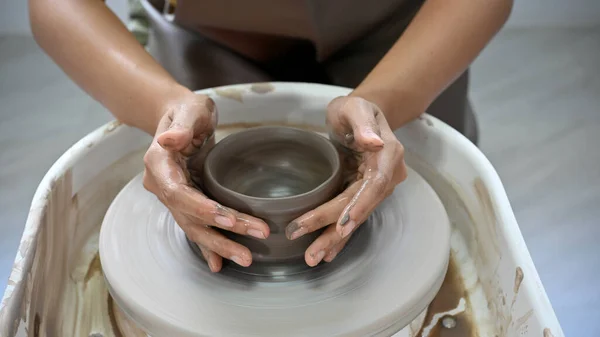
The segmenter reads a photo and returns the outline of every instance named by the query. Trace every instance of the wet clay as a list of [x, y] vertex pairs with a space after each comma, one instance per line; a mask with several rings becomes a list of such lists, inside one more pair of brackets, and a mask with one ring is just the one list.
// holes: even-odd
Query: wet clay
[[[249, 335], [272, 336], [307, 336], [356, 335], [387, 336], [410, 324], [432, 301], [443, 281], [447, 269], [450, 249], [450, 223], [444, 208], [434, 191], [419, 174], [409, 168], [408, 179], [374, 211], [369, 219], [352, 237], [343, 251], [332, 261], [293, 275], [274, 273], [267, 276], [247, 274], [226, 266], [220, 273], [213, 273], [191, 248], [185, 235], [160, 201], [143, 187], [141, 174], [132, 180], [114, 200], [104, 218], [100, 236], [100, 255], [106, 279], [115, 302], [139, 327], [154, 336], [232, 336]], [[350, 303], [364, 303], [358, 307]], [[231, 317], [235, 317], [235, 324], [231, 324]]]
[[311, 124], [294, 123], [282, 122], [268, 122], [250, 123], [238, 122], [240, 123], [219, 124], [218, 128], [216, 132], [218, 133], [229, 134], [236, 131], [257, 127], [266, 126], [284, 126], [296, 128], [320, 133], [325, 134], [327, 130], [325, 127], [318, 126]]
[[341, 173], [339, 156], [333, 144], [327, 139], [313, 132], [294, 128], [269, 126], [248, 129], [229, 136], [215, 145], [205, 159], [202, 180], [204, 192], [212, 199], [223, 205], [266, 221], [270, 228], [270, 236], [266, 239], [257, 239], [223, 230], [224, 235], [245, 246], [252, 252], [254, 264], [248, 268], [241, 267], [245, 272], [262, 273], [266, 266], [258, 266], [259, 262], [281, 263], [281, 271], [291, 264], [290, 259], [305, 265], [303, 258], [306, 250], [322, 231], [315, 231], [295, 240], [289, 240], [285, 234], [285, 228], [296, 218], [328, 201], [341, 191]]
[[[427, 312], [422, 329], [414, 337], [475, 337], [479, 336], [475, 327], [470, 313], [471, 311], [468, 304], [468, 294], [455, 262], [452, 257], [443, 283], [438, 293], [429, 306]], [[441, 319], [434, 323], [434, 316], [451, 311], [459, 306], [462, 299], [466, 304], [466, 310], [454, 315], [446, 315]], [[433, 325], [432, 329], [428, 331], [428, 334], [424, 334], [424, 328]]]
[[[272, 127], [249, 130], [250, 134], [245, 138], [243, 132], [238, 133], [231, 138], [236, 137], [233, 143], [218, 143], [207, 158], [206, 163], [211, 166], [212, 160], [219, 161], [213, 164], [215, 169], [204, 172], [214, 171], [213, 175], [217, 183], [230, 190], [252, 198], [263, 198], [276, 199], [295, 196], [309, 192], [317, 188], [335, 174], [336, 169], [331, 162], [339, 160], [332, 145], [325, 151], [327, 141], [316, 142], [313, 138], [322, 137], [297, 129]], [[290, 131], [300, 135], [288, 136], [286, 131]], [[308, 135], [309, 139], [302, 139], [301, 135]], [[262, 134], [261, 139], [257, 142], [257, 136]], [[216, 157], [213, 151], [219, 152]]]

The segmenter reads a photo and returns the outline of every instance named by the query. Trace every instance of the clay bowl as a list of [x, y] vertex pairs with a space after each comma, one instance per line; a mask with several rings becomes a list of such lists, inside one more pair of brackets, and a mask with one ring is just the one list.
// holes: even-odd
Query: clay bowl
[[339, 193], [341, 185], [341, 172], [339, 155], [333, 144], [326, 138], [314, 132], [289, 127], [267, 126], [248, 129], [231, 135], [217, 143], [208, 153], [204, 163], [203, 176], [203, 191], [213, 199], [224, 205], [265, 220], [271, 229], [270, 237], [262, 240], [225, 231], [222, 232], [233, 240], [249, 248], [253, 255], [253, 264], [280, 262], [289, 263], [303, 259], [305, 251], [321, 232], [315, 232], [294, 240], [288, 240], [285, 235], [285, 228], [292, 220], [329, 200]]

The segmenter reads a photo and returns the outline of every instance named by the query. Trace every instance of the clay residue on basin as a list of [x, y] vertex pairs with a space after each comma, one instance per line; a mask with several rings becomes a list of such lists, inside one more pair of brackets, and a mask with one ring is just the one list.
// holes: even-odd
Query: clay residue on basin
[[117, 129], [117, 127], [118, 127], [123, 124], [122, 122], [118, 120], [115, 120], [106, 125], [106, 126], [104, 130], [104, 134], [107, 134]]
[[265, 94], [274, 91], [275, 89], [274, 85], [266, 82], [267, 83], [258, 83], [252, 84], [250, 90], [255, 93], [261, 94]]
[[428, 308], [422, 327], [414, 337], [473, 337], [478, 336], [477, 330], [474, 326], [468, 299], [468, 294], [457, 266], [452, 257], [444, 281], [438, 293]]
[[240, 88], [228, 88], [226, 89], [215, 89], [215, 93], [220, 96], [223, 97], [235, 100], [239, 102], [243, 102], [243, 98], [244, 90]]
[[515, 295], [518, 294], [519, 291], [523, 280], [524, 279], [524, 275], [523, 271], [521, 267], [517, 267], [516, 270], [515, 278], [515, 282], [513, 290]]

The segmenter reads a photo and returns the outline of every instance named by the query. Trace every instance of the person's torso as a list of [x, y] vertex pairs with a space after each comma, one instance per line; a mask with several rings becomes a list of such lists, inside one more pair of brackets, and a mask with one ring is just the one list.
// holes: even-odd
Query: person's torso
[[289, 48], [299, 41], [310, 41], [315, 45], [318, 59], [324, 59], [345, 45], [367, 33], [404, 5], [422, 2], [418, 0], [379, 0], [375, 1], [357, 0], [177, 0], [175, 12], [175, 22], [187, 28], [197, 31], [203, 35], [249, 57], [260, 60], [264, 60]]

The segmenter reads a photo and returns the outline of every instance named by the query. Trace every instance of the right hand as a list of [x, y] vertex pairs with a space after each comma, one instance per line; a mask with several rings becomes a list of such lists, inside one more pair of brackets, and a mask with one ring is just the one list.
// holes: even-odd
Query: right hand
[[[197, 243], [212, 272], [221, 271], [223, 257], [243, 266], [249, 266], [252, 261], [252, 255], [248, 248], [228, 239], [212, 227], [216, 227], [226, 230], [263, 239], [269, 236], [269, 227], [265, 222], [257, 218], [236, 211], [207, 198], [201, 191], [193, 187], [188, 163], [189, 159], [193, 159], [194, 165], [201, 164], [204, 156], [209, 148], [214, 144], [214, 134], [217, 123], [217, 111], [214, 101], [207, 96], [191, 93], [167, 105], [165, 112], [158, 124], [154, 139], [144, 157], [145, 167], [143, 182], [145, 188], [157, 196], [160, 201], [168, 208], [177, 223], [191, 240]], [[194, 180], [199, 177], [194, 173]]]

